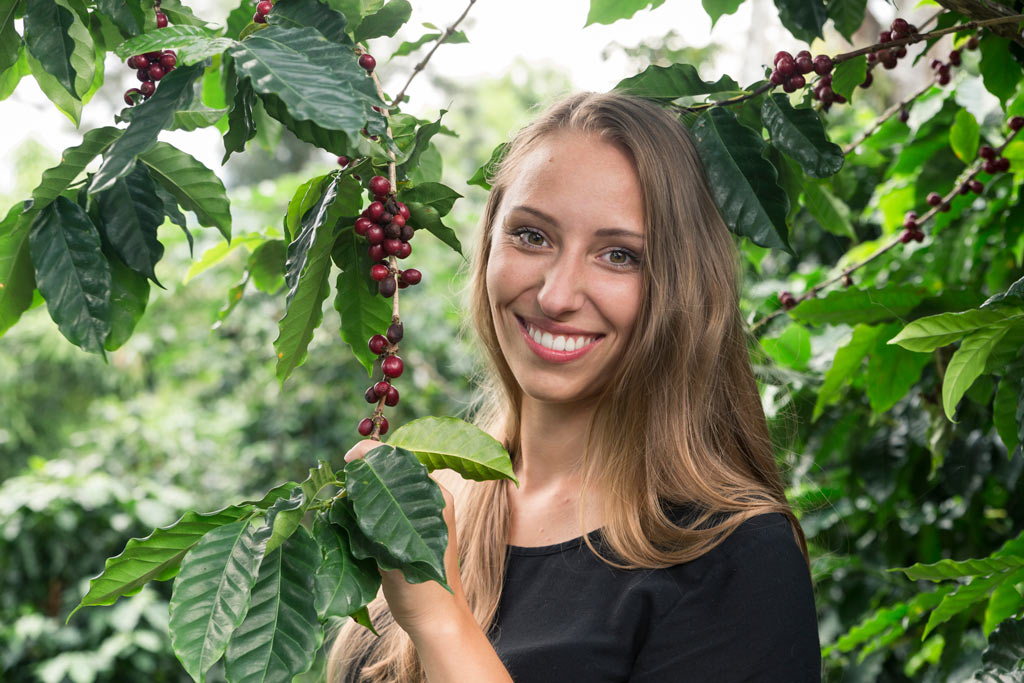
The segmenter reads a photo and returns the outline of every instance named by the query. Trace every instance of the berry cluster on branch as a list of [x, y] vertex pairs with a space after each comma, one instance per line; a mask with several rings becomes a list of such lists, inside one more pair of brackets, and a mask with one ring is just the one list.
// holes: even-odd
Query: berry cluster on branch
[[261, 0], [257, 5], [252, 20], [255, 23], [259, 23], [266, 24], [266, 17], [273, 8], [273, 2], [270, 0]]
[[[124, 100], [127, 105], [132, 106], [149, 98], [154, 94], [157, 82], [176, 67], [177, 63], [176, 53], [172, 50], [150, 52], [138, 55], [130, 56], [126, 61], [127, 66], [135, 71], [140, 84], [138, 88], [131, 88], [124, 93]], [[168, 24], [168, 16], [160, 10], [160, 0], [156, 0], [155, 4], [156, 22], [158, 28], [165, 28]]]

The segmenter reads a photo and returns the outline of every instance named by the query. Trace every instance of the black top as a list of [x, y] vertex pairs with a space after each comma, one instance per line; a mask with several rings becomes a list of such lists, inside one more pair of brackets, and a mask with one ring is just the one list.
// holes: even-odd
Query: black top
[[[802, 683], [821, 680], [821, 660], [813, 592], [809, 570], [785, 516], [769, 513], [748, 519], [722, 543], [696, 560], [664, 569], [618, 571], [591, 553], [582, 538], [544, 547], [509, 547], [507, 571], [495, 624], [488, 636], [515, 683], [704, 682], [729, 683], [743, 681]], [[590, 533], [591, 541], [602, 550], [600, 530]]]

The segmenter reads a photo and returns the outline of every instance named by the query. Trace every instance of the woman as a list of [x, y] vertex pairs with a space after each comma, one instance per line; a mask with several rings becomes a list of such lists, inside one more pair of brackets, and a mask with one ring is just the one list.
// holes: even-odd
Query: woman
[[[748, 357], [747, 338], [737, 305], [735, 246], [716, 209], [689, 134], [673, 117], [653, 103], [616, 94], [579, 94], [554, 104], [509, 144], [486, 205], [471, 284], [471, 317], [491, 369], [477, 423], [508, 446], [519, 485], [444, 478], [450, 541], [445, 563], [454, 596], [435, 583], [412, 585], [390, 571], [371, 613], [383, 636], [379, 640], [352, 622], [342, 629], [333, 650], [330, 680], [462, 682], [627, 681], [819, 681], [821, 662], [804, 534], [787, 503]], [[345, 456], [360, 457], [377, 443], [364, 440]]]

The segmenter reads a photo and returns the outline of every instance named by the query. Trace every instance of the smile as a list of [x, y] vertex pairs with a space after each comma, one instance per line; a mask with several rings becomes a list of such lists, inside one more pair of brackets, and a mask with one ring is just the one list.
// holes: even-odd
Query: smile
[[527, 323], [517, 316], [521, 332], [529, 347], [542, 359], [554, 362], [567, 362], [579, 358], [597, 345], [604, 335], [555, 335]]

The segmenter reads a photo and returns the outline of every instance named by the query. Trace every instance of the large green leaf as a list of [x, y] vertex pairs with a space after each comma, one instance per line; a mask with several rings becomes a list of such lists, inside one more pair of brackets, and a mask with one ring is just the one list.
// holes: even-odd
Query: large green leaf
[[893, 323], [883, 327], [877, 339], [876, 345], [870, 355], [867, 372], [866, 391], [872, 410], [876, 415], [886, 412], [908, 393], [919, 380], [922, 370], [932, 360], [929, 355], [915, 353], [893, 345], [889, 345], [886, 340], [894, 335], [900, 327], [900, 323]]
[[271, 26], [252, 35], [228, 51], [235, 61], [235, 67], [240, 77], [249, 78], [257, 93], [279, 97], [294, 119], [310, 121], [324, 129], [344, 132], [351, 141], [359, 139], [360, 131], [370, 123], [383, 126], [383, 116], [371, 108], [384, 106], [370, 77], [359, 67], [353, 54], [325, 38], [316, 29]]
[[193, 212], [201, 225], [217, 228], [227, 240], [231, 240], [231, 223], [230, 206], [223, 183], [215, 173], [192, 156], [164, 142], [158, 142], [149, 149], [139, 155], [139, 160], [148, 167], [150, 175], [174, 196], [181, 207]]
[[887, 571], [901, 571], [911, 580], [922, 579], [936, 581], [991, 574], [1009, 569], [1024, 567], [1024, 532], [1015, 538], [1005, 543], [1003, 547], [987, 557], [970, 559], [958, 561], [946, 559], [930, 564], [918, 563], [908, 567], [893, 568]]
[[245, 619], [232, 635], [225, 658], [226, 679], [237, 683], [286, 683], [310, 668], [325, 637], [314, 604], [314, 576], [322, 561], [317, 544], [301, 525], [284, 545], [265, 556], [251, 594], [251, 604]]
[[447, 525], [442, 514], [445, 502], [439, 487], [429, 476], [426, 469], [410, 451], [386, 446], [372, 450], [363, 458], [348, 462], [345, 467], [346, 486], [360, 530], [372, 541], [387, 548], [392, 555], [403, 563], [414, 564], [430, 569], [435, 580], [446, 585], [444, 556], [448, 541]]
[[[865, 81], [867, 70], [866, 57], [862, 55], [855, 58], [847, 60], [838, 64], [833, 72], [832, 90], [837, 93], [851, 100], [856, 88]], [[864, 15], [859, 15], [861, 19]]]
[[506, 478], [518, 483], [514, 475], [509, 455], [500, 442], [476, 426], [459, 419], [450, 417], [425, 417], [407, 423], [395, 431], [388, 440], [389, 445], [404, 448], [410, 451], [430, 470], [445, 468], [454, 470], [466, 479], [481, 481]]
[[665, 0], [591, 0], [589, 11], [585, 26], [593, 24], [610, 24], [620, 19], [627, 19], [631, 17], [637, 12], [649, 7], [653, 9], [663, 4]]
[[385, 36], [394, 36], [398, 29], [409, 20], [412, 10], [410, 3], [406, 0], [389, 0], [384, 6], [375, 13], [365, 16], [353, 33], [356, 42], [362, 42], [374, 38]]
[[407, 203], [411, 202], [431, 207], [438, 212], [439, 217], [443, 217], [449, 213], [455, 201], [463, 196], [452, 189], [440, 183], [423, 183], [402, 192], [402, 200]]
[[130, 539], [120, 554], [106, 560], [103, 572], [91, 580], [89, 590], [72, 613], [84, 606], [112, 605], [119, 597], [134, 595], [150, 580], [165, 581], [177, 576], [183, 556], [205, 535], [212, 530], [239, 520], [250, 508], [243, 506], [231, 506], [215, 512], [207, 513], [187, 512], [173, 524], [156, 529], [148, 537]]
[[504, 155], [508, 143], [499, 143], [493, 150], [487, 162], [476, 170], [473, 175], [467, 182], [468, 185], [477, 185], [487, 190], [491, 189], [490, 181], [493, 177]]
[[32, 193], [32, 210], [37, 211], [42, 209], [68, 188], [71, 184], [93, 159], [104, 152], [124, 132], [119, 129], [107, 126], [90, 130], [83, 137], [82, 141], [79, 145], [65, 149], [61, 156], [61, 163], [43, 172], [41, 180]]
[[267, 113], [286, 127], [299, 139], [321, 148], [333, 155], [364, 156], [370, 154], [368, 141], [360, 139], [351, 139], [342, 131], [326, 129], [308, 120], [298, 119], [292, 116], [287, 107], [281, 99], [273, 95], [261, 95], [259, 99]]
[[640, 73], [622, 80], [613, 89], [645, 98], [668, 101], [684, 96], [690, 96], [740, 90], [739, 86], [731, 77], [724, 75], [715, 82], [705, 81], [701, 79], [695, 67], [691, 65], [678, 63], [665, 67], [654, 65], [650, 66]]
[[303, 517], [311, 504], [316, 500], [320, 491], [327, 486], [340, 484], [335, 479], [335, 474], [327, 462], [320, 460], [318, 467], [309, 469], [309, 475], [305, 481], [291, 490], [287, 497], [281, 496], [268, 508], [266, 516], [268, 527], [272, 529], [272, 534], [267, 544], [266, 551], [270, 553], [282, 544], [298, 529]]
[[[995, 629], [1005, 620], [1014, 616], [1024, 605], [1024, 597], [1017, 589], [1017, 584], [1024, 583], [1024, 567], [1009, 574], [1004, 581], [994, 588], [986, 608], [983, 623], [983, 631], [986, 637], [990, 636]], [[1023, 652], [1020, 656], [1024, 656]]]
[[74, 13], [54, 0], [33, 0], [26, 4], [26, 12], [24, 18], [24, 35], [25, 43], [30, 53], [67, 91], [72, 97], [81, 98], [75, 87], [76, 73], [71, 59], [75, 49], [75, 41], [68, 31], [75, 21]]
[[291, 242], [293, 236], [298, 234], [300, 226], [301, 219], [312, 206], [317, 203], [322, 195], [321, 185], [328, 174], [324, 174], [310, 179], [297, 188], [289, 202], [283, 222], [286, 242]]
[[811, 356], [811, 335], [805, 326], [792, 322], [777, 336], [760, 338], [761, 345], [773, 360], [786, 367], [796, 370], [804, 370]]
[[0, 73], [15, 65], [19, 61], [22, 42], [14, 27], [15, 14], [20, 0], [0, 0]]
[[987, 599], [994, 588], [1006, 579], [1007, 575], [1004, 571], [988, 576], [975, 576], [969, 583], [960, 586], [954, 591], [946, 595], [942, 601], [930, 615], [922, 635], [923, 639], [937, 626], [947, 621], [961, 612], [969, 609], [978, 602]]
[[773, 0], [779, 12], [779, 18], [784, 27], [796, 38], [809, 44], [816, 38], [822, 38], [822, 28], [828, 17], [825, 5], [825, 0]]
[[164, 221], [163, 206], [152, 201], [156, 188], [143, 165], [137, 164], [129, 174], [116, 180], [112, 187], [96, 195], [96, 203], [102, 223], [98, 227], [113, 247], [114, 251], [127, 266], [161, 286], [155, 274], [155, 265], [163, 256], [164, 248], [157, 238], [157, 230]]
[[956, 114], [953, 125], [950, 129], [949, 134], [950, 146], [958, 158], [966, 164], [972, 163], [976, 156], [979, 145], [980, 133], [980, 127], [973, 114], [965, 109], [961, 109]]
[[293, 28], [312, 27], [322, 34], [325, 38], [339, 45], [352, 46], [352, 41], [346, 32], [347, 19], [344, 15], [318, 0], [278, 0], [267, 19], [269, 24]]
[[333, 176], [322, 185], [319, 199], [302, 217], [299, 231], [288, 245], [285, 269], [285, 280], [288, 287], [287, 300], [289, 304], [296, 294], [301, 274], [306, 270], [310, 249], [320, 239], [320, 250], [322, 254], [327, 238], [332, 236], [334, 226], [327, 224], [328, 211], [337, 197], [338, 176]]
[[942, 389], [943, 407], [947, 417], [952, 422], [958, 404], [963, 395], [983, 370], [988, 356], [1010, 328], [1009, 322], [1004, 324], [983, 328], [973, 332], [962, 341], [960, 346], [951, 358], [944, 377]]
[[721, 17], [721, 16], [735, 13], [745, 0], [702, 0], [702, 6], [711, 19], [712, 29]]
[[1007, 373], [1000, 378], [993, 402], [993, 422], [1009, 454], [1013, 454], [1017, 446], [1024, 442], [1021, 435], [1024, 430], [1024, 422], [1018, 421], [1017, 416], [1018, 410], [1024, 410], [1024, 368], [1017, 366], [1008, 369]]
[[1019, 663], [1024, 657], [1024, 619], [1008, 619], [1000, 624], [990, 637], [988, 646], [982, 654], [982, 663], [1009, 672], [1019, 672]]
[[97, 11], [103, 14], [113, 22], [124, 37], [134, 36], [142, 32], [144, 19], [143, 10], [141, 4], [127, 0], [96, 0]]
[[193, 83], [204, 72], [200, 65], [181, 66], [163, 78], [155, 94], [138, 107], [125, 131], [108, 149], [103, 162], [89, 186], [89, 194], [100, 192], [112, 186], [117, 178], [124, 176], [130, 171], [137, 156], [147, 151], [156, 143], [159, 132], [171, 125], [175, 111], [186, 108], [194, 96]]
[[849, 383], [852, 378], [858, 375], [864, 359], [874, 347], [883, 327], [858, 324], [854, 329], [850, 341], [837, 349], [832, 363], [825, 375], [823, 384], [818, 391], [811, 421], [817, 421], [826, 406], [834, 403], [838, 400], [842, 387]]
[[251, 592], [263, 559], [270, 530], [246, 518], [211, 530], [185, 556], [175, 581], [170, 603], [169, 627], [173, 649], [180, 662], [193, 679], [202, 681], [207, 671], [224, 654], [233, 633], [248, 613]]
[[730, 230], [739, 235], [749, 237], [756, 245], [790, 251], [786, 218], [789, 207], [788, 198], [778, 185], [776, 169], [762, 156], [766, 146], [760, 135], [739, 123], [733, 114], [717, 106], [701, 114], [692, 130], [707, 176], [708, 184], [723, 219]]
[[265, 235], [256, 233], [236, 236], [231, 242], [219, 242], [205, 251], [202, 256], [189, 267], [183, 279], [184, 285], [197, 275], [220, 263], [237, 249], [243, 247], [251, 251], [257, 248], [266, 241]]
[[28, 220], [22, 216], [23, 204], [18, 202], [10, 209], [0, 225], [0, 336], [16, 323], [23, 312], [31, 306], [35, 286], [34, 271], [30, 254]]
[[110, 266], [101, 251], [101, 239], [99, 233], [84, 209], [62, 195], [41, 211], [34, 220], [29, 237], [29, 243], [38, 289], [47, 303], [48, 311], [62, 333], [69, 341], [85, 350], [97, 352], [104, 356], [103, 343], [110, 330], [109, 312], [111, 288]]
[[853, 35], [864, 21], [867, 0], [828, 0], [826, 9], [828, 16], [832, 19], [836, 29], [848, 42], [852, 43]]
[[984, 85], [987, 91], [999, 98], [1004, 105], [1014, 94], [1021, 77], [1021, 68], [1011, 54], [1010, 41], [1006, 39], [990, 33], [986, 33], [980, 43], [980, 50], [981, 54], [980, 69]]
[[[408, 41], [404, 42], [391, 54], [391, 58], [408, 55], [415, 51], [427, 43], [432, 42], [440, 38], [442, 34], [433, 32], [424, 35], [414, 41]], [[446, 44], [464, 44], [469, 42], [468, 38], [463, 31], [455, 31], [443, 41]]]
[[921, 288], [908, 285], [891, 285], [881, 289], [862, 289], [850, 288], [842, 290], [834, 290], [823, 298], [807, 299], [789, 312], [795, 320], [815, 324], [850, 324], [871, 323], [887, 320], [905, 315], [920, 303], [924, 293]]
[[[161, 11], [168, 15], [170, 24], [181, 25], [203, 26], [207, 23], [194, 15], [191, 9], [181, 4], [181, 0], [162, 0], [161, 5]], [[147, 13], [147, 22], [152, 21], [151, 28], [155, 27], [155, 18], [151, 15]]]
[[[4, 100], [12, 94], [17, 87], [23, 77], [29, 75], [31, 72], [28, 61], [27, 53], [23, 43], [19, 43], [16, 47], [18, 56], [16, 62], [6, 69], [0, 72], [0, 100]], [[20, 40], [19, 37], [14, 40]]]
[[772, 143], [788, 156], [796, 161], [807, 174], [813, 177], [822, 178], [834, 175], [842, 168], [845, 158], [841, 148], [828, 140], [822, 123], [817, 113], [811, 108], [793, 108], [787, 95], [775, 93], [764, 99], [761, 112], [762, 120], [771, 137]]
[[[442, 109], [436, 121], [425, 124], [416, 129], [415, 137], [407, 155], [403, 158], [399, 158], [396, 171], [400, 179], [406, 175], [409, 169], [415, 168], [418, 164], [421, 156], [430, 146], [430, 139], [442, 129], [441, 119], [447, 111]], [[442, 216], [448, 212], [442, 212]]]
[[890, 340], [890, 344], [897, 344], [911, 351], [929, 352], [935, 349], [955, 342], [967, 334], [982, 329], [1002, 325], [1011, 319], [1019, 319], [1024, 317], [1024, 309], [1002, 310], [971, 309], [966, 311], [945, 313], [918, 319], [910, 323], [897, 335]]
[[936, 606], [952, 587], [941, 587], [937, 590], [919, 593], [910, 600], [881, 608], [871, 614], [853, 627], [845, 634], [839, 637], [834, 647], [842, 652], [849, 652], [861, 645], [885, 634], [895, 632], [900, 635], [927, 611]]
[[831, 193], [825, 184], [816, 182], [808, 179], [802, 185], [805, 202], [805, 207], [824, 229], [833, 234], [851, 239], [856, 241], [857, 237], [849, 216], [849, 208], [846, 203], [840, 200]]
[[286, 258], [286, 243], [280, 239], [270, 239], [261, 244], [251, 253], [246, 266], [257, 289], [269, 294], [275, 294], [284, 283], [284, 270]]
[[329, 523], [324, 516], [317, 516], [313, 526], [314, 535], [323, 554], [323, 559], [315, 574], [315, 602], [319, 619], [323, 621], [332, 616], [348, 617], [374, 599], [381, 584], [381, 576], [373, 560], [359, 560], [352, 554], [346, 534], [340, 529]]
[[226, 69], [226, 97], [231, 103], [228, 119], [228, 129], [223, 138], [225, 153], [221, 163], [226, 163], [232, 153], [244, 151], [245, 144], [256, 135], [257, 131], [253, 115], [253, 107], [255, 103], [256, 96], [248, 79], [239, 79], [235, 71], [233, 60], [228, 59]]
[[123, 60], [132, 55], [167, 49], [176, 49], [179, 65], [192, 65], [214, 55], [220, 54], [232, 47], [238, 45], [238, 41], [220, 35], [219, 31], [192, 25], [175, 25], [150, 31], [119, 44], [115, 49], [115, 53]]
[[104, 348], [108, 351], [114, 351], [124, 344], [131, 335], [138, 321], [142, 316], [148, 303], [150, 287], [147, 278], [127, 266], [114, 254], [106, 254], [111, 270], [110, 331], [104, 343]]
[[439, 211], [433, 206], [414, 202], [406, 202], [410, 213], [410, 222], [417, 230], [425, 229], [461, 255], [462, 253], [461, 245], [454, 230], [443, 223]]
[[70, 93], [58, 79], [47, 71], [45, 67], [27, 48], [23, 53], [26, 59], [30, 72], [35, 79], [40, 89], [44, 94], [56, 107], [62, 113], [73, 123], [76, 128], [80, 125], [81, 113], [83, 104], [80, 98]]
[[366, 253], [367, 247], [366, 242], [355, 234], [354, 230], [346, 229], [340, 234], [331, 257], [341, 270], [337, 278], [334, 306], [341, 319], [340, 336], [371, 376], [376, 356], [369, 349], [367, 343], [371, 336], [383, 333], [392, 322], [392, 302], [378, 295], [375, 286], [372, 291], [368, 286], [369, 279], [368, 274], [372, 262]]

